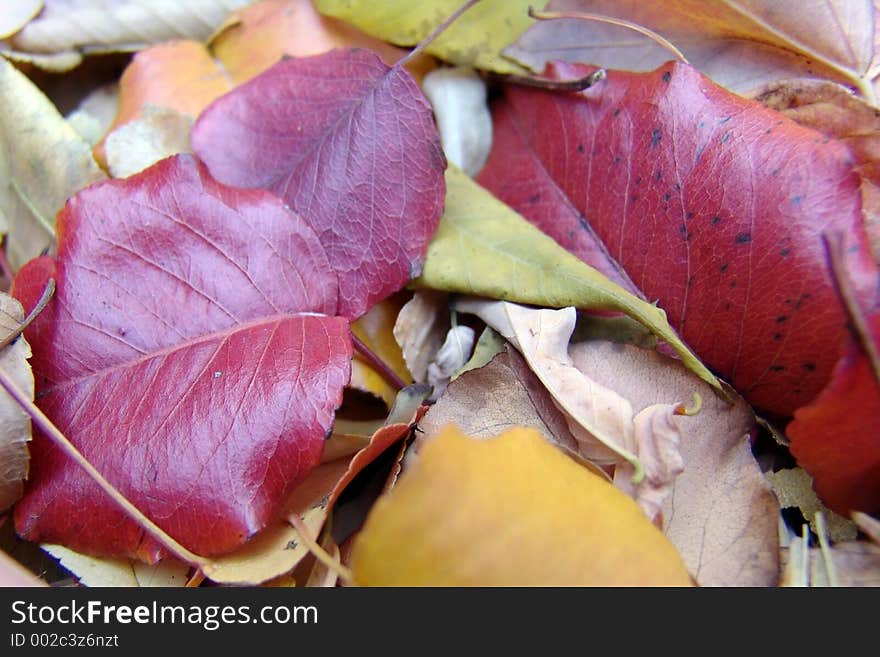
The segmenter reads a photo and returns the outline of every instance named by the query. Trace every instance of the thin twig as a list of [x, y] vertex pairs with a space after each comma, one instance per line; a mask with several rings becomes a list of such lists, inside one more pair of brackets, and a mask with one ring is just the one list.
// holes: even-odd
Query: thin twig
[[468, 0], [454, 12], [412, 50], [407, 55], [397, 62], [396, 66], [404, 67], [410, 61], [419, 54], [429, 45], [460, 16], [480, 0]]
[[18, 387], [1, 367], [0, 369], [0, 384], [28, 414], [39, 429], [48, 438], [67, 456], [83, 469], [114, 502], [133, 520], [139, 525], [153, 538], [177, 558], [199, 568], [209, 565], [210, 560], [190, 552], [151, 520], [133, 504], [95, 468], [52, 422]]
[[650, 29], [636, 23], [617, 18], [599, 14], [575, 12], [543, 12], [537, 11], [530, 7], [529, 16], [537, 20], [548, 20], [571, 19], [605, 23], [629, 29], [647, 37], [674, 54], [677, 59], [684, 63], [689, 63], [682, 52], [666, 38]]
[[300, 517], [295, 513], [288, 516], [288, 522], [293, 526], [303, 543], [315, 557], [319, 561], [332, 571], [336, 573], [343, 581], [346, 585], [350, 585], [354, 583], [353, 574], [350, 569], [335, 559], [311, 536], [310, 531], [305, 525]]
[[0, 352], [17, 339], [40, 313], [44, 310], [54, 293], [55, 289], [55, 280], [50, 278], [39, 300], [29, 314], [16, 330], [9, 334], [7, 337], [0, 341]]
[[570, 91], [575, 92], [582, 91], [591, 87], [599, 81], [605, 79], [606, 75], [606, 71], [603, 67], [585, 76], [580, 78], [568, 80], [553, 80], [537, 76], [522, 76], [513, 74], [496, 76], [508, 82], [523, 86], [534, 87], [552, 91]]

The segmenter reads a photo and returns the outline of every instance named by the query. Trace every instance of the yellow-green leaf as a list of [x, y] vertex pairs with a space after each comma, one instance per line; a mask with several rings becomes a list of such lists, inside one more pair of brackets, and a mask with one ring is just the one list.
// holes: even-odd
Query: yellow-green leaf
[[719, 382], [679, 338], [668, 322], [663, 310], [634, 296], [567, 251], [556, 242], [453, 166], [446, 171], [446, 208], [437, 231], [429, 247], [422, 274], [416, 283], [429, 288], [545, 307], [609, 310], [623, 312], [642, 324], [673, 347], [689, 368], [724, 396]]
[[63, 206], [67, 198], [82, 187], [105, 177], [91, 155], [91, 148], [63, 118], [56, 108], [30, 80], [5, 59], [0, 58], [0, 231], [7, 232], [7, 254], [13, 270], [54, 244], [55, 215]]
[[[463, 14], [427, 48], [427, 52], [449, 62], [502, 73], [525, 74], [528, 70], [499, 55], [501, 51], [516, 40], [534, 21], [528, 17], [528, 6], [543, 8], [546, 2], [530, 0], [482, 0]], [[463, 4], [464, 0], [432, 0], [421, 2], [406, 0], [316, 0], [315, 4], [320, 12], [343, 20], [380, 39], [402, 46], [413, 46], [420, 42]]]
[[368, 586], [552, 586], [689, 585], [692, 581], [676, 549], [644, 515], [630, 498], [547, 443], [535, 429], [515, 428], [487, 441], [471, 440], [451, 424], [421, 450], [415, 463], [406, 470], [390, 493], [377, 501], [353, 546], [352, 563], [356, 583]]

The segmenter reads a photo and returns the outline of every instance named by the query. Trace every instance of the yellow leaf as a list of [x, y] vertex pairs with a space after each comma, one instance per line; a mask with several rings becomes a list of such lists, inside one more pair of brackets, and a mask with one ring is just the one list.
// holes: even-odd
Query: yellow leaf
[[664, 311], [634, 296], [573, 255], [455, 167], [450, 166], [446, 172], [446, 208], [437, 231], [429, 247], [422, 274], [416, 283], [429, 288], [545, 307], [609, 310], [625, 313], [642, 324], [673, 347], [690, 369], [724, 396], [720, 383], [679, 338], [668, 322]]
[[[401, 350], [393, 334], [395, 322], [403, 303], [396, 297], [385, 300], [376, 305], [351, 325], [352, 332], [376, 355], [382, 360], [404, 381], [412, 381]], [[352, 360], [352, 372], [349, 386], [375, 395], [383, 400], [389, 408], [393, 405], [397, 391], [356, 352], [355, 356]]]
[[369, 586], [561, 586], [565, 585], [634, 586], [688, 586], [692, 581], [677, 551], [630, 498], [553, 448], [533, 429], [515, 428], [487, 441], [470, 440], [451, 424], [421, 450], [415, 463], [405, 471], [392, 491], [375, 504], [353, 546], [352, 563], [356, 583]]
[[[533, 22], [528, 15], [529, 6], [543, 7], [546, 3], [532, 0], [482, 0], [463, 14], [427, 48], [427, 52], [452, 63], [490, 70], [499, 73], [524, 73], [523, 68], [499, 55], [500, 51], [519, 37]], [[316, 0], [315, 5], [323, 13], [346, 21], [370, 34], [397, 45], [412, 46], [420, 42], [463, 4], [463, 0], [436, 0], [414, 3], [409, 0]]]

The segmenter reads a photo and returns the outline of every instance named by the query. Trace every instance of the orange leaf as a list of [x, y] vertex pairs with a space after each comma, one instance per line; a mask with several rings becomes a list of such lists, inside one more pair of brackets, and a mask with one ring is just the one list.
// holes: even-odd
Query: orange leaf
[[534, 429], [515, 428], [486, 441], [471, 440], [451, 424], [423, 448], [413, 466], [405, 471], [394, 488], [374, 506], [354, 544], [352, 558], [355, 581], [361, 585], [382, 586], [432, 585], [437, 586], [594, 585], [688, 585], [692, 582], [678, 552], [630, 498], [550, 446]]

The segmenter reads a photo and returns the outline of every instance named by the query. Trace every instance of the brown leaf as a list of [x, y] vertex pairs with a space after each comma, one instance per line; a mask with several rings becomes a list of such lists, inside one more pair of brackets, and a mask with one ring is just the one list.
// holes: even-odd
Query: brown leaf
[[739, 397], [734, 405], [729, 405], [712, 393], [711, 389], [687, 371], [679, 362], [635, 346], [598, 342], [585, 342], [572, 345], [571, 356], [576, 366], [592, 378], [624, 395], [637, 410], [658, 402], [671, 403], [699, 392], [703, 400], [703, 407], [696, 416], [679, 418], [682, 427], [681, 450], [685, 467], [674, 483], [663, 509], [665, 533], [679, 550], [695, 578], [703, 586], [772, 586], [778, 583], [778, 505], [751, 452], [748, 436], [754, 421], [750, 408]]
[[[696, 68], [719, 83], [737, 92], [744, 92], [771, 81], [799, 77], [823, 78], [856, 86], [867, 99], [873, 99], [869, 69], [874, 56], [873, 29], [873, 9], [870, 0], [834, 0], [806, 3], [794, 0], [683, 0], [621, 3], [614, 0], [553, 0], [547, 8], [558, 11], [587, 12], [622, 18], [653, 30], [671, 41]], [[583, 62], [616, 69], [651, 70], [673, 57], [670, 51], [628, 29], [591, 21], [546, 21], [532, 27], [506, 54], [536, 70], [542, 70], [545, 62], [554, 59]]]
[[[23, 483], [28, 474], [29, 456], [27, 443], [31, 438], [31, 425], [29, 417], [9, 394], [0, 390], [0, 512], [7, 511], [23, 494]], [[13, 380], [19, 388], [32, 398], [34, 394], [34, 379], [27, 360], [31, 355], [31, 349], [23, 335], [0, 352], [0, 366]], [[0, 340], [4, 340], [18, 329], [24, 318], [23, 310], [19, 302], [5, 293], [0, 292]]]

